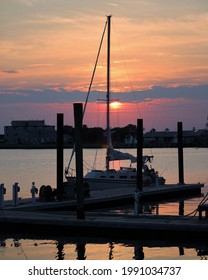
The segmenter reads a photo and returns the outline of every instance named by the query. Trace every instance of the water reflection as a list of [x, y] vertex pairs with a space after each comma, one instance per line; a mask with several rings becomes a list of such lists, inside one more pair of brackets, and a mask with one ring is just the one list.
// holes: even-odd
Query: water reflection
[[138, 244], [140, 243], [136, 243], [134, 247], [134, 254], [133, 259], [136, 260], [144, 260], [144, 256], [145, 258], [143, 247]]
[[109, 253], [109, 260], [113, 260], [114, 256], [113, 257], [114, 243], [113, 242], [109, 242], [109, 250], [110, 248]]
[[179, 256], [181, 256], [185, 255], [184, 247], [179, 247]]
[[21, 244], [19, 240], [13, 239], [14, 248], [15, 247], [17, 248], [20, 247]]
[[[81, 243], [79, 244], [75, 244], [76, 259], [79, 260], [85, 260], [87, 259], [86, 252], [86, 245], [85, 243]], [[59, 242], [56, 242], [56, 246], [57, 252], [55, 258], [58, 260], [63, 260], [65, 259], [64, 244]], [[113, 252], [114, 247], [114, 243], [110, 241], [108, 244], [109, 251], [109, 255], [108, 259], [111, 260], [113, 260], [114, 257]], [[37, 243], [33, 244], [36, 246], [37, 246]]]
[[[192, 214], [196, 211], [197, 207], [198, 204], [201, 203], [201, 199], [204, 195], [200, 195], [190, 198], [182, 197], [179, 199], [170, 199], [162, 200], [154, 202], [150, 201], [146, 202], [139, 202], [138, 209], [138, 214], [162, 215], [177, 215], [182, 216]], [[105, 210], [101, 209], [98, 209], [98, 211], [108, 211], [112, 213], [119, 213], [127, 215], [135, 214], [135, 211], [131, 203], [131, 205], [122, 205], [121, 207], [117, 206], [115, 207], [117, 208], [110, 207], [112, 208], [106, 208]], [[199, 203], [194, 204], [191, 200], [199, 198], [200, 198]], [[193, 210], [193, 206], [195, 207]]]
[[59, 242], [56, 243], [57, 250], [56, 259], [59, 260], [64, 260], [65, 253], [64, 252], [64, 244], [63, 244]]
[[202, 250], [204, 249], [200, 250], [197, 250], [197, 256], [200, 256], [201, 258], [201, 260], [207, 260], [208, 256], [208, 250]]
[[179, 200], [179, 215], [182, 216], [184, 215], [184, 200]]
[[4, 240], [0, 240], [0, 248], [5, 248], [6, 246], [6, 241]]
[[76, 244], [76, 248], [75, 250], [77, 253], [77, 258], [75, 259], [80, 260], [85, 260], [86, 258], [85, 251], [86, 253], [86, 247], [85, 249], [86, 245], [87, 244]]
[[[208, 242], [199, 240], [196, 244], [178, 241], [169, 241], [165, 242], [161, 240], [136, 240], [132, 241], [126, 240], [110, 240], [96, 239], [93, 243], [91, 239], [86, 239], [80, 242], [80, 238], [74, 237], [64, 237], [57, 240], [35, 239], [37, 240], [24, 239], [24, 236], [23, 239], [18, 238], [0, 238], [0, 259], [48, 259], [65, 260], [69, 259], [86, 260], [107, 259], [105, 260], [124, 259], [134, 260], [157, 259], [161, 259], [157, 252], [166, 259], [192, 259], [207, 260], [208, 256]], [[55, 252], [55, 256], [50, 252]]]

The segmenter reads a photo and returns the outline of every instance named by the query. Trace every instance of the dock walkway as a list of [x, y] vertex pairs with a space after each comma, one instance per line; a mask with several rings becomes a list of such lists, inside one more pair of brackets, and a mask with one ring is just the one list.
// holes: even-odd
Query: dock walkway
[[198, 217], [159, 215], [137, 215], [139, 216], [120, 214], [98, 214], [89, 212], [85, 213], [85, 220], [77, 219], [76, 214], [67, 212], [55, 213], [54, 212], [50, 213], [21, 211], [18, 216], [16, 211], [2, 211], [0, 215], [0, 220], [1, 230], [5, 231], [20, 232], [34, 232], [38, 233], [43, 232], [52, 232], [58, 234], [73, 234], [87, 236], [112, 236], [133, 238], [142, 236], [149, 237], [169, 239], [170, 238], [181, 238], [183, 237], [196, 239], [197, 238], [207, 238], [208, 230], [208, 220], [204, 218], [200, 221]]
[[[91, 191], [90, 197], [86, 197], [84, 200], [85, 208], [87, 209], [94, 208], [98, 208], [114, 206], [118, 204], [127, 203], [134, 203], [134, 198], [135, 188], [131, 187], [126, 188], [118, 189], [108, 189], [104, 190]], [[196, 195], [200, 195], [201, 189], [204, 185], [200, 183], [196, 184], [186, 184], [182, 185], [176, 184], [169, 184], [157, 187], [153, 186], [149, 187], [145, 187], [143, 191], [138, 193], [140, 201], [147, 201], [151, 200], [158, 201], [165, 198], [172, 198], [176, 197]], [[40, 201], [38, 198], [33, 206], [31, 197], [26, 199], [21, 199], [18, 206], [15, 209], [18, 210], [26, 209], [34, 211], [42, 209], [56, 209], [67, 208], [72, 210], [76, 208], [77, 203], [76, 199], [72, 199], [60, 201]], [[12, 200], [8, 201], [5, 201], [5, 209], [13, 209], [12, 204]]]
[[[105, 213], [100, 211], [95, 213], [89, 212], [85, 212], [85, 219], [77, 219], [76, 212], [72, 211], [76, 209], [76, 199], [69, 200], [44, 202], [37, 199], [36, 203], [33, 205], [31, 199], [22, 199], [17, 207], [12, 207], [11, 202], [7, 201], [4, 209], [0, 210], [0, 221], [1, 231], [14, 233], [28, 231], [26, 232], [41, 233], [39, 232], [62, 234], [89, 236], [113, 236], [129, 238], [145, 236], [145, 238], [149, 237], [169, 239], [172, 238], [187, 238], [191, 239], [202, 238], [207, 238], [208, 230], [208, 219], [204, 218], [184, 216], [154, 215], [134, 215]], [[135, 189], [123, 189], [119, 195], [116, 189], [91, 192], [91, 197], [84, 199], [85, 207], [90, 206], [96, 206], [97, 210], [102, 205], [113, 204], [129, 200], [133, 201]], [[169, 185], [158, 187], [145, 188], [145, 191], [140, 193], [140, 198], [147, 199], [160, 198], [168, 194], [170, 198], [178, 194], [179, 198], [183, 194], [189, 194], [193, 191], [199, 193], [201, 192], [202, 184], [190, 184], [188, 185]]]

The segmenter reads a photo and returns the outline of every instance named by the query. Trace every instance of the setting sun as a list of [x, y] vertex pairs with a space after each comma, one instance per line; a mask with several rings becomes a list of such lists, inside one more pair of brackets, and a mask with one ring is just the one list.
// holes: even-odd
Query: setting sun
[[110, 107], [113, 109], [118, 109], [122, 106], [121, 102], [117, 101], [113, 101], [115, 102], [110, 103]]

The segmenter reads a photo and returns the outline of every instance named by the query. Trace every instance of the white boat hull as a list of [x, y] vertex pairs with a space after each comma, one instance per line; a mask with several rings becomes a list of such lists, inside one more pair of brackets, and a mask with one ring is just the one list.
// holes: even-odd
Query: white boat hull
[[[88, 173], [86, 175], [83, 180], [85, 188], [89, 188], [91, 190], [98, 190], [105, 189], [120, 188], [118, 189], [132, 187], [137, 187], [137, 173], [135, 169], [120, 170], [116, 171], [115, 170], [103, 171], [99, 171], [95, 170]], [[161, 185], [165, 183], [165, 181], [163, 177], [152, 177], [148, 175], [143, 174], [143, 186], [156, 186]]]

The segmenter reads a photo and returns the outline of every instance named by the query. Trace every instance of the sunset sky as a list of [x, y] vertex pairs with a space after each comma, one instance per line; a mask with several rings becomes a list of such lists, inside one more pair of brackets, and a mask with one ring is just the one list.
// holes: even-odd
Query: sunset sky
[[[97, 0], [0, 0], [0, 133], [3, 133], [4, 125], [10, 125], [12, 120], [37, 119], [45, 119], [46, 123], [56, 125], [56, 113], [64, 113], [65, 124], [74, 125], [73, 112], [73, 103], [85, 101], [94, 65], [106, 19], [106, 15], [112, 14], [112, 32], [111, 81], [112, 99], [119, 99], [121, 105], [116, 109], [112, 109], [111, 127], [136, 124], [138, 118], [143, 118], [146, 132], [153, 128], [157, 130], [171, 129], [176, 131], [177, 121], [182, 121], [185, 129], [204, 128], [208, 114], [208, 0], [200, 0]], [[105, 39], [89, 101], [83, 123], [90, 127], [99, 126], [105, 127], [105, 105], [97, 99], [105, 99], [106, 81], [106, 39]]]

